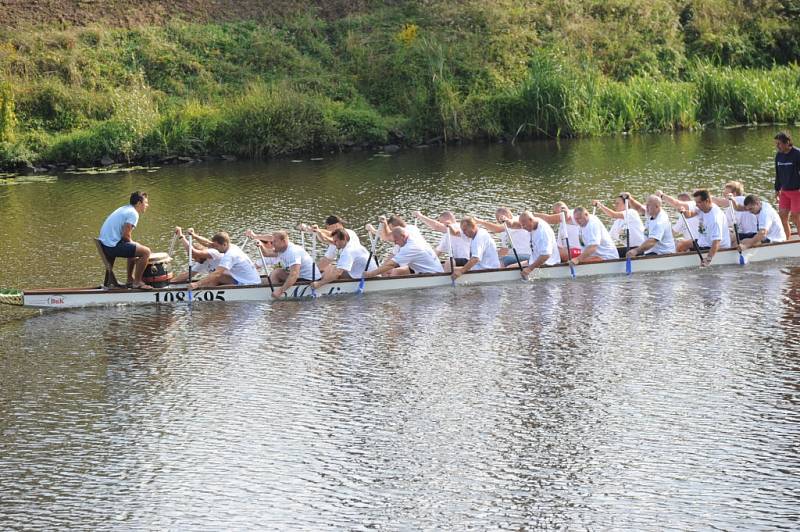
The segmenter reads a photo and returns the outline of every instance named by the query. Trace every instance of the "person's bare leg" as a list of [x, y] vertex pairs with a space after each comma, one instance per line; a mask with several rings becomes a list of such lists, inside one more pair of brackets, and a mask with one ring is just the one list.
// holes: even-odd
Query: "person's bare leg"
[[567, 262], [569, 259], [569, 255], [567, 249], [564, 247], [558, 247], [561, 260], [561, 262]]
[[[800, 231], [800, 212], [795, 212], [797, 213], [791, 213], [791, 219], [795, 226], [795, 228], [799, 233]], [[791, 234], [792, 233], [788, 232], [786, 234], [788, 239], [790, 238]]]
[[779, 209], [779, 216], [788, 240], [791, 234], [791, 229], [789, 221], [789, 214], [790, 214], [789, 210]]
[[388, 272], [387, 276], [392, 277], [408, 275], [411, 275], [410, 268], [406, 266], [407, 267], [400, 267], [394, 268]]
[[594, 263], [603, 261], [604, 259], [596, 255], [592, 255], [594, 256], [591, 256], [581, 260], [580, 264], [589, 263]]
[[270, 278], [274, 286], [275, 285], [280, 285], [285, 282], [288, 276], [288, 272], [282, 269], [276, 269], [272, 271]]
[[681, 239], [676, 244], [676, 252], [683, 252], [690, 251], [693, 246], [693, 242], [688, 239]]
[[136, 263], [137, 259], [136, 257], [132, 257], [127, 259], [127, 283], [131, 285], [134, 281], [134, 277], [133, 273]]
[[230, 284], [235, 284], [235, 280], [230, 274], [217, 271], [215, 271], [195, 283], [197, 288], [206, 287], [211, 287]]
[[136, 259], [133, 273], [134, 281], [134, 287], [148, 286], [143, 283], [142, 279], [144, 271], [147, 266], [151, 252], [148, 247], [136, 244]]

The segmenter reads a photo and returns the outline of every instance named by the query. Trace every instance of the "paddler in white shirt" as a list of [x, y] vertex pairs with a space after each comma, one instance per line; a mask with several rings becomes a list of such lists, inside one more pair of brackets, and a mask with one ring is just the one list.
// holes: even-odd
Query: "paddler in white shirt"
[[625, 233], [626, 229], [630, 232], [630, 248], [634, 248], [638, 246], [645, 240], [644, 231], [644, 226], [638, 211], [629, 203], [627, 211], [625, 209], [625, 205], [627, 197], [624, 193], [617, 196], [614, 200], [614, 209], [610, 209], [597, 200], [592, 201], [593, 206], [598, 207], [601, 211], [614, 220], [609, 233], [612, 239], [619, 242], [624, 248], [623, 256], [627, 251], [628, 241]]
[[521, 273], [523, 278], [527, 279], [530, 274], [543, 265], [554, 265], [560, 263], [560, 256], [554, 231], [548, 223], [526, 210], [519, 215], [519, 223], [521, 228], [527, 232], [529, 236], [529, 245], [531, 249], [531, 254], [527, 262], [523, 263], [524, 267]]
[[257, 285], [261, 282], [260, 277], [253, 263], [238, 246], [231, 243], [229, 235], [225, 232], [217, 232], [209, 242], [210, 246], [218, 251], [223, 255], [215, 271], [199, 281], [190, 284], [192, 288], [205, 287], [211, 287], [225, 284], [240, 285]]
[[372, 278], [386, 273], [390, 276], [407, 275], [411, 273], [415, 274], [430, 273], [443, 273], [443, 268], [432, 248], [419, 238], [411, 238], [407, 227], [394, 227], [390, 234], [398, 249], [396, 254], [382, 263], [380, 267], [363, 273], [363, 278]]
[[581, 247], [581, 252], [578, 256], [570, 259], [575, 265], [619, 258], [619, 254], [615, 245], [607, 229], [597, 217], [591, 214], [583, 207], [574, 208], [573, 215], [576, 222], [580, 227], [579, 234], [579, 243]]
[[351, 239], [348, 231], [342, 228], [333, 231], [331, 234], [332, 241], [339, 253], [337, 262], [326, 269], [322, 278], [318, 281], [312, 283], [312, 288], [317, 289], [337, 279], [360, 279], [364, 271], [367, 267], [367, 261], [369, 257], [369, 252], [359, 241]]
[[[486, 221], [476, 218], [477, 223], [491, 233], [499, 234], [501, 241], [501, 247], [498, 252], [501, 262], [502, 267], [518, 267], [517, 256], [520, 262], [529, 260], [531, 252], [530, 243], [530, 236], [529, 232], [523, 229], [519, 222], [519, 218], [513, 215], [512, 211], [506, 207], [502, 207], [497, 209], [495, 214], [497, 223]], [[511, 243], [507, 242], [509, 234], [511, 239]], [[506, 227], [508, 230], [506, 234]]]
[[[393, 249], [388, 255], [385, 260], [391, 260], [399, 251], [400, 247], [396, 244], [396, 240], [393, 234], [394, 229], [399, 228], [404, 229], [408, 238], [419, 242], [419, 246], [430, 251], [435, 257], [436, 254], [424, 238], [419, 230], [416, 226], [407, 224], [401, 216], [397, 215], [393, 215], [388, 218], [384, 216], [379, 216], [379, 223], [381, 228], [380, 232], [376, 231], [371, 225], [367, 225], [367, 231], [378, 233], [380, 239], [389, 242], [395, 242]], [[393, 276], [414, 274], [413, 270], [406, 266], [402, 266], [392, 270], [390, 273]]]
[[666, 213], [662, 208], [662, 201], [657, 195], [650, 195], [647, 200], [646, 205], [647, 227], [647, 239], [637, 247], [632, 249], [627, 252], [627, 257], [634, 257], [638, 255], [657, 255], [673, 253], [676, 251], [674, 238], [672, 232], [670, 221]]
[[324, 255], [318, 262], [318, 267], [321, 272], [325, 271], [329, 265], [335, 262], [337, 258], [337, 249], [332, 240], [332, 233], [339, 229], [345, 230], [349, 235], [349, 240], [360, 244], [360, 240], [357, 234], [353, 230], [345, 228], [345, 224], [342, 218], [336, 215], [330, 215], [324, 220], [325, 228], [323, 229], [316, 225], [309, 226], [301, 225], [300, 230], [309, 230], [314, 233], [319, 241], [328, 246]]
[[[755, 233], [740, 240], [740, 249], [743, 250], [769, 243], [782, 242], [786, 241], [785, 231], [778, 213], [770, 203], [753, 194], [749, 194], [744, 199], [742, 208], [737, 204], [734, 205], [737, 210], [745, 209], [750, 214], [752, 214], [755, 220]], [[734, 197], [730, 197], [731, 201], [736, 201]]]
[[[450, 255], [451, 248], [455, 266], [463, 266], [469, 260], [469, 255], [470, 239], [463, 234], [460, 229], [460, 225], [452, 211], [444, 211], [439, 215], [438, 219], [433, 219], [424, 215], [419, 211], [415, 211], [413, 215], [434, 231], [443, 233], [442, 237], [435, 249], [437, 256], [442, 257], [446, 255]], [[450, 261], [445, 261], [444, 265], [445, 271], [450, 272]]]
[[477, 221], [474, 217], [467, 217], [461, 220], [461, 229], [464, 234], [471, 239], [470, 250], [470, 258], [464, 266], [455, 268], [451, 275], [454, 280], [466, 273], [472, 270], [476, 270], [495, 269], [500, 268], [500, 261], [498, 256], [495, 242], [491, 235], [484, 229], [479, 227]]
[[270, 278], [274, 286], [281, 285], [273, 290], [272, 297], [277, 299], [283, 296], [298, 281], [311, 281], [313, 273], [313, 260], [303, 247], [291, 242], [286, 231], [277, 231], [272, 234], [273, 250], [268, 249], [261, 241], [256, 241], [256, 245], [260, 247], [265, 257], [276, 257], [283, 268], [273, 269]]
[[[694, 235], [697, 240], [700, 251], [708, 250], [700, 266], [709, 266], [717, 252], [721, 249], [727, 249], [731, 247], [730, 235], [727, 220], [721, 208], [713, 203], [709, 191], [705, 189], [694, 191], [693, 196], [696, 207], [693, 211], [681, 206], [681, 211], [688, 219], [696, 216], [700, 218], [698, 229], [698, 234]], [[677, 247], [679, 251], [687, 251], [693, 247], [693, 242], [680, 241]]]
[[[558, 223], [558, 228], [556, 232], [561, 260], [563, 262], [567, 261], [571, 256], [576, 256], [581, 252], [578, 246], [579, 238], [579, 227], [573, 217], [572, 212], [564, 202], [560, 201], [554, 204], [552, 213], [542, 213], [534, 212], [534, 216], [545, 221], [553, 227]], [[563, 210], [565, 212], [566, 222], [566, 228], [561, 223], [561, 214]], [[567, 250], [567, 240], [572, 246], [572, 250]]]
[[[223, 254], [211, 246], [211, 241], [199, 235], [195, 234], [193, 229], [189, 228], [186, 233], [192, 236], [192, 260], [191, 269], [192, 275], [206, 275], [214, 272], [219, 265], [222, 258]], [[189, 252], [189, 241], [183, 233], [181, 227], [175, 227], [175, 234], [180, 239], [183, 246], [187, 253]], [[187, 281], [189, 272], [187, 271], [179, 274], [170, 282], [174, 283], [181, 283]]]
[[[730, 231], [734, 230], [734, 222], [738, 227], [739, 235], [739, 239], [743, 239], [753, 237], [757, 231], [755, 218], [748, 210], [744, 209], [744, 203], [745, 195], [743, 182], [735, 181], [729, 181], [724, 185], [722, 197], [712, 197], [712, 201], [718, 206], [722, 208], [727, 220]], [[732, 242], [736, 241], [736, 235], [733, 235]]]

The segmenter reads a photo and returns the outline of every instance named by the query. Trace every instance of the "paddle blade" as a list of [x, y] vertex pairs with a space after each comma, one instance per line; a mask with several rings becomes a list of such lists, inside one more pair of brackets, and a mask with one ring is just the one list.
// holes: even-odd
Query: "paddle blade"
[[365, 279], [362, 277], [359, 281], [357, 292], [359, 294], [363, 294], [365, 286]]
[[631, 259], [632, 258], [628, 257], [626, 259], [626, 274], [629, 275], [632, 273], [632, 264]]
[[745, 258], [741, 252], [739, 254], [739, 264], [743, 266], [747, 263], [746, 262]]
[[570, 270], [571, 276], [574, 280], [576, 277], [576, 272], [573, 264], [571, 263], [569, 263]]

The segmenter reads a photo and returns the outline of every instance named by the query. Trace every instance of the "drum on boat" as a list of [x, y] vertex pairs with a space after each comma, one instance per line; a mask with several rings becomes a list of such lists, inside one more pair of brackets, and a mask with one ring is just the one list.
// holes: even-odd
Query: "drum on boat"
[[170, 266], [172, 259], [167, 253], [151, 253], [148, 263], [143, 275], [143, 282], [155, 288], [167, 287], [174, 276]]

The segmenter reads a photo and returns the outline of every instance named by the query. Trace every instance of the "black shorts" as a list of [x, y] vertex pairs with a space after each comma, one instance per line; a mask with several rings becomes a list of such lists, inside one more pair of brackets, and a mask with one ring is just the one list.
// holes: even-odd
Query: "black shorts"
[[109, 247], [101, 243], [104, 252], [108, 257], [117, 258], [131, 258], [135, 256], [136, 252], [136, 244], [133, 242], [121, 240], [113, 247]]
[[468, 259], [464, 258], [455, 258], [454, 261], [455, 266], [459, 267], [463, 267], [468, 261]]
[[624, 247], [617, 247], [619, 258], [625, 258], [629, 250], [636, 249], [639, 247], [635, 246], [630, 248]]
[[757, 233], [753, 232], [749, 233], [738, 233], [738, 236], [739, 240], [742, 240], [754, 237]]

